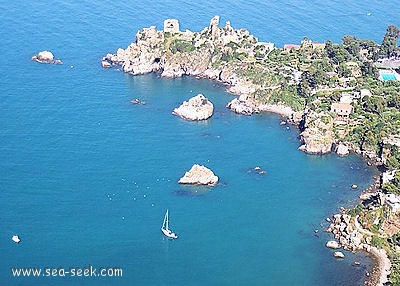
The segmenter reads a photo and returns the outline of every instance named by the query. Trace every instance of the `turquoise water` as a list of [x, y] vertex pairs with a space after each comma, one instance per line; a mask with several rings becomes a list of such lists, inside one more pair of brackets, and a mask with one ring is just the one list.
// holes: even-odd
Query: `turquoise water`
[[382, 79], [385, 81], [392, 80], [396, 81], [397, 79], [395, 75], [393, 74], [382, 74], [381, 72]]
[[[399, 7], [393, 3], [381, 4], [328, 1], [323, 5], [315, 1], [292, 1], [289, 5], [278, 1], [240, 1], [194, 4], [187, 1], [135, 2], [92, 1], [71, 2], [65, 1], [7, 2], [0, 12], [2, 20], [0, 119], [0, 254], [0, 285], [331, 285], [360, 285], [371, 262], [360, 254], [350, 255], [343, 261], [334, 260], [324, 244], [330, 237], [322, 232], [326, 225], [324, 218], [336, 212], [341, 206], [356, 203], [358, 193], [349, 187], [355, 183], [362, 189], [370, 183], [375, 171], [356, 156], [341, 158], [334, 155], [310, 156], [298, 151], [298, 131], [278, 125], [281, 119], [274, 115], [239, 116], [226, 110], [225, 105], [233, 96], [224, 92], [225, 88], [212, 82], [189, 78], [161, 79], [154, 75], [132, 77], [114, 69], [102, 69], [99, 62], [102, 56], [130, 43], [139, 28], [152, 25], [160, 27], [166, 17], [180, 18], [182, 29], [201, 30], [216, 13], [223, 21], [230, 20], [233, 27], [246, 27], [261, 40], [272, 41], [281, 47], [286, 42], [298, 42], [306, 35], [319, 42], [329, 38], [337, 42], [345, 34], [355, 34], [380, 41], [388, 24], [396, 24]], [[123, 278], [58, 277], [14, 278], [9, 267], [85, 267], [90, 264], [97, 268], [111, 266], [123, 268]], [[215, 115], [207, 122], [186, 122], [171, 114], [172, 109], [200, 91], [215, 104]], [[212, 168], [222, 181], [215, 188], [184, 187], [175, 183], [195, 162]], [[30, 61], [31, 55], [47, 48], [64, 61], [63, 65], [43, 65]], [[170, 210], [171, 225], [181, 238], [175, 241], [164, 240], [160, 230], [166, 207]], [[268, 173], [262, 176], [248, 170], [259, 165]], [[21, 235], [22, 244], [13, 244], [10, 239], [13, 234]], [[146, 105], [132, 105], [129, 101], [135, 98], [145, 99]], [[362, 261], [362, 267], [350, 266], [354, 260]]]

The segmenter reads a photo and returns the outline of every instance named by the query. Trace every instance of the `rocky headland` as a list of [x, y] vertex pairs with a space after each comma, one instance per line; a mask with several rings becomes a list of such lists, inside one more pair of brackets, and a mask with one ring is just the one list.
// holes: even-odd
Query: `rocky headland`
[[[396, 82], [383, 83], [379, 76], [378, 68], [381, 63], [377, 58], [395, 56], [396, 44], [391, 54], [387, 49], [389, 43], [395, 43], [400, 36], [400, 32], [395, 26], [389, 26], [384, 38], [388, 42], [380, 47], [372, 41], [360, 40], [353, 36], [344, 36], [342, 46], [328, 41], [323, 44], [304, 38], [300, 45], [285, 45], [283, 49], [276, 48], [273, 43], [261, 42], [245, 29], [234, 29], [228, 21], [223, 27], [219, 27], [219, 17], [215, 16], [201, 32], [180, 31], [178, 19], [167, 19], [164, 23], [164, 30], [158, 30], [153, 26], [138, 31], [134, 42], [125, 49], [120, 49], [103, 57], [101, 64], [104, 68], [119, 66], [126, 72], [135, 75], [157, 72], [161, 77], [174, 78], [184, 76], [192, 76], [217, 81], [227, 86], [227, 91], [237, 96], [225, 105], [233, 112], [246, 115], [262, 112], [274, 112], [287, 118], [287, 122], [294, 124], [299, 128], [301, 145], [299, 150], [312, 154], [324, 154], [334, 151], [340, 156], [346, 156], [351, 152], [361, 155], [371, 163], [396, 173], [387, 181], [379, 181], [377, 188], [383, 187], [385, 192], [400, 193], [400, 128], [399, 112], [400, 108], [400, 85]], [[376, 281], [384, 281], [387, 273], [387, 257], [373, 247], [374, 241], [382, 237], [360, 227], [357, 216], [341, 213], [333, 217], [333, 222], [328, 229], [338, 241], [335, 248], [353, 251], [363, 250], [375, 254], [379, 261], [378, 271], [382, 276]], [[212, 185], [217, 184], [218, 178], [212, 173], [206, 172], [202, 166], [196, 165], [178, 181], [182, 183]], [[178, 108], [172, 113], [189, 120], [199, 120], [204, 117], [189, 116]], [[366, 214], [371, 214], [374, 210], [363, 206]], [[340, 251], [336, 251], [335, 257], [344, 257]], [[393, 221], [400, 221], [399, 216]], [[400, 270], [398, 274], [400, 282]]]
[[[228, 91], [238, 96], [225, 105], [234, 112], [247, 115], [264, 111], [276, 113], [288, 118], [289, 122], [300, 126], [302, 131], [301, 138], [303, 145], [298, 149], [313, 154], [322, 154], [331, 152], [336, 139], [333, 133], [333, 117], [326, 121], [330, 114], [326, 112], [308, 112], [307, 108], [297, 106], [293, 107], [284, 100], [277, 99], [276, 95], [287, 91], [287, 87], [296, 85], [292, 78], [292, 73], [296, 72], [295, 68], [276, 62], [268, 63], [268, 56], [277, 50], [273, 43], [261, 42], [254, 36], [244, 29], [234, 29], [228, 21], [224, 27], [219, 27], [219, 16], [215, 16], [201, 32], [179, 31], [179, 20], [171, 19], [164, 20], [164, 30], [157, 30], [155, 26], [144, 28], [137, 33], [135, 41], [125, 49], [119, 48], [115, 54], [107, 54], [102, 60], [102, 66], [106, 68], [117, 65], [122, 67], [123, 71], [134, 75], [138, 75], [156, 72], [162, 77], [174, 78], [186, 75], [218, 81], [226, 85]], [[192, 120], [184, 115], [181, 117]]]

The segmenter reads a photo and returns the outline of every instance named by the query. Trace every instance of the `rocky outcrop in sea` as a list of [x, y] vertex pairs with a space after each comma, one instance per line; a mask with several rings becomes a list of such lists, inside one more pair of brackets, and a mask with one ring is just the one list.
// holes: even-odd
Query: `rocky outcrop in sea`
[[211, 170], [206, 167], [201, 165], [197, 164], [193, 165], [189, 171], [187, 171], [183, 177], [179, 179], [178, 183], [183, 184], [189, 184], [204, 185], [213, 186], [217, 184], [219, 179]]
[[31, 60], [36, 61], [40, 63], [47, 63], [62, 64], [61, 60], [57, 59], [56, 61], [54, 58], [54, 56], [52, 52], [45, 50], [46, 51], [42, 51], [35, 55], [31, 57]]
[[172, 113], [186, 120], [194, 121], [199, 120], [205, 120], [211, 117], [213, 113], [214, 108], [212, 103], [202, 94], [198, 94], [197, 96], [191, 98], [187, 101], [184, 101], [179, 107], [174, 109]]

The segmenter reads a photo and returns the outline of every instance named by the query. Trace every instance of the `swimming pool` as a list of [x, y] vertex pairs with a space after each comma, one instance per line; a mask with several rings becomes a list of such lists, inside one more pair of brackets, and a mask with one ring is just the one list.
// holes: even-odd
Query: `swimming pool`
[[385, 81], [391, 80], [395, 81], [397, 80], [396, 76], [393, 74], [385, 73], [381, 73], [381, 76], [384, 82]]

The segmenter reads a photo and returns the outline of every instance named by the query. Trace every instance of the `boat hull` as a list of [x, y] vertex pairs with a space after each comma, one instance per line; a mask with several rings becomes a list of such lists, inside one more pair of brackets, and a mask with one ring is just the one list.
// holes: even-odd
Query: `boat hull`
[[167, 229], [163, 229], [163, 227], [161, 230], [164, 235], [169, 238], [173, 239], [177, 239], [179, 237], [176, 234]]

